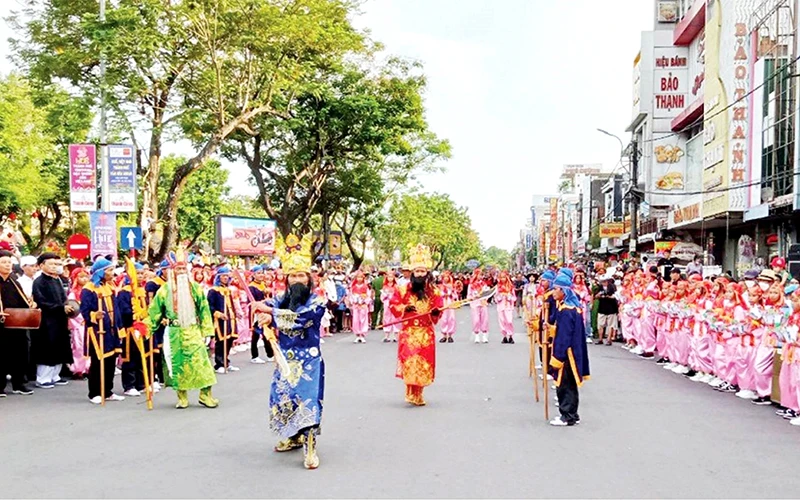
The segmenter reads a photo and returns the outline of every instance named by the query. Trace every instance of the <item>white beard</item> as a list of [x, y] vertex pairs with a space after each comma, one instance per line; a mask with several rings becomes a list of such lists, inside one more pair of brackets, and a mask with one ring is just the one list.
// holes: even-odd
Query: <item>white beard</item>
[[195, 306], [191, 292], [189, 277], [187, 274], [180, 274], [176, 276], [177, 312], [179, 322], [182, 327], [187, 327], [196, 324], [197, 320]]

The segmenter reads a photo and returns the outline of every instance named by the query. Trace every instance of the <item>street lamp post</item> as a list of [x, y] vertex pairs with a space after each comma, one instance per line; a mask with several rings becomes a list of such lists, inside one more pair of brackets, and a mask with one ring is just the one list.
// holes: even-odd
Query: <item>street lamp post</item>
[[[631, 144], [631, 167], [630, 178], [631, 186], [628, 192], [629, 199], [631, 204], [631, 226], [630, 245], [631, 251], [635, 251], [638, 238], [638, 218], [639, 198], [637, 193], [638, 187], [638, 144], [635, 138]], [[616, 139], [620, 145], [620, 158], [622, 158], [625, 149], [623, 141], [616, 135], [602, 129], [597, 128], [599, 132]]]

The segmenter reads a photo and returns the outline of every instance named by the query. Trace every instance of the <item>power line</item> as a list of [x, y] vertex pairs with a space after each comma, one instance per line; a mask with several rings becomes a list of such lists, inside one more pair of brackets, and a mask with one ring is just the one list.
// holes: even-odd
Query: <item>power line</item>
[[652, 191], [640, 191], [641, 193], [668, 196], [682, 196], [699, 195], [719, 193], [750, 187], [791, 177], [800, 176], [800, 172], [790, 171], [792, 172], [784, 172], [780, 174], [765, 177], [761, 179], [747, 183], [735, 185], [731, 185], [723, 188], [718, 188], [700, 191], [675, 193]]

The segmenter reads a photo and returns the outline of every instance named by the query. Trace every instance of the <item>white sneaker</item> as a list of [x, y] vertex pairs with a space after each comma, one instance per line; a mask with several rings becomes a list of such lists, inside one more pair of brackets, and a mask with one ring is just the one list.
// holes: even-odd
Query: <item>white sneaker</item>
[[161, 384], [158, 382], [154, 382], [153, 386], [152, 384], [152, 389], [154, 393], [156, 393], [160, 392], [161, 388]]
[[553, 381], [555, 380], [552, 375], [547, 374], [549, 375], [547, 375], [547, 380], [549, 381]]
[[549, 425], [554, 426], [568, 426], [567, 422], [566, 422], [559, 417], [554, 419], [549, 422]]
[[665, 363], [662, 367], [666, 370], [672, 370], [677, 365], [673, 362], [667, 362], [669, 363]]
[[219, 368], [215, 370], [217, 374], [225, 374], [225, 370], [224, 367], [219, 367]]
[[712, 376], [710, 380], [706, 383], [711, 387], [717, 387], [722, 384], [722, 380], [714, 376]]
[[586, 339], [586, 343], [588, 344], [592, 344], [593, 342], [592, 338], [591, 337], [587, 337]]
[[754, 391], [750, 390], [741, 390], [735, 394], [737, 398], [738, 397], [742, 399], [753, 400], [758, 399], [758, 396]]
[[482, 340], [481, 338], [482, 343], [489, 343], [488, 337], [488, 333], [482, 333]]
[[359, 343], [366, 343], [366, 339], [363, 337], [359, 337]]
[[134, 388], [126, 391], [123, 393], [127, 396], [134, 397], [138, 397], [141, 395], [140, 391], [139, 391]]
[[716, 377], [711, 374], [705, 374], [701, 380], [699, 381], [702, 383], [708, 384], [708, 383], [716, 378]]
[[92, 404], [99, 405], [102, 403], [102, 398], [99, 396], [95, 396], [95, 397], [90, 399], [90, 401]]
[[120, 396], [116, 394], [112, 394], [109, 398], [105, 399], [108, 401], [124, 401], [125, 399], [125, 397], [124, 396]]
[[644, 351], [641, 347], [637, 345], [637, 346], [631, 349], [630, 352], [635, 355], [639, 355], [644, 353]]
[[795, 417], [797, 418], [792, 419], [789, 421], [790, 425], [795, 426], [800, 426], [800, 417]]
[[257, 357], [252, 359], [249, 361], [253, 364], [265, 364], [266, 362], [262, 359], [259, 357]]
[[325, 344], [325, 340], [321, 338], [320, 337], [320, 342], [321, 344]]
[[477, 344], [481, 342], [480, 337], [480, 335], [476, 333], [475, 335], [474, 333], [474, 343], [476, 343]]
[[677, 365], [672, 371], [677, 374], [685, 374], [689, 372], [690, 371], [688, 367], [681, 365]]
[[231, 372], [236, 372], [240, 371], [240, 367], [239, 369], [238, 367], [231, 365], [228, 366], [228, 371]]
[[706, 376], [700, 372], [698, 372], [693, 376], [688, 379], [694, 382], [699, 382]]

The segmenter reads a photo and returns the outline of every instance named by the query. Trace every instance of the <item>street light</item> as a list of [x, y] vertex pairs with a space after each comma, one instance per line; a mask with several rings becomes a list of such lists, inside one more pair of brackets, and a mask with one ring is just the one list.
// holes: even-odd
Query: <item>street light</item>
[[[631, 200], [631, 251], [635, 250], [636, 241], [638, 237], [638, 207], [639, 203], [638, 196], [635, 191], [638, 187], [638, 148], [637, 141], [634, 139], [631, 145], [632, 164], [631, 175], [631, 189], [629, 193]], [[620, 144], [620, 160], [624, 154], [625, 148], [622, 140], [617, 136], [607, 131], [598, 128], [597, 130], [605, 135], [615, 138]]]

